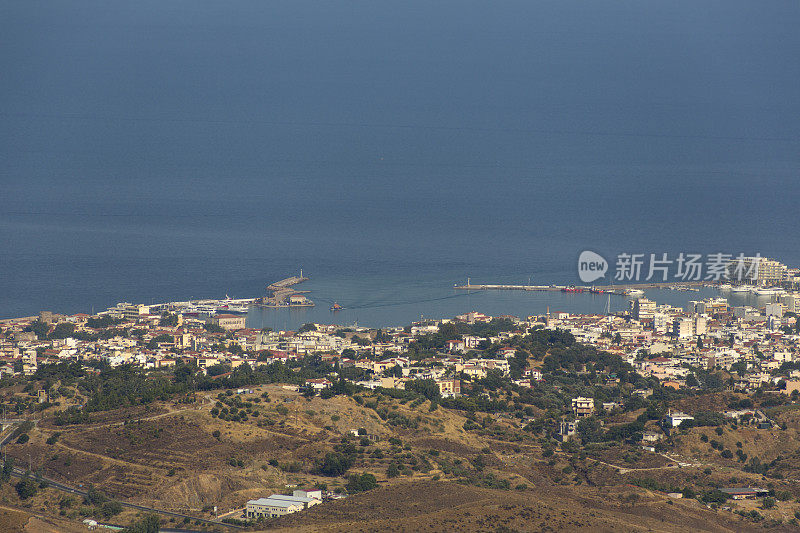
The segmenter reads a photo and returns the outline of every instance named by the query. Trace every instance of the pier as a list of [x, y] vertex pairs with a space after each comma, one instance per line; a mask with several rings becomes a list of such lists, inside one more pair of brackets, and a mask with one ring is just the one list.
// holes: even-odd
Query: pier
[[314, 302], [305, 296], [309, 291], [298, 291], [292, 287], [308, 280], [309, 278], [302, 276], [302, 269], [299, 276], [294, 276], [272, 283], [267, 287], [267, 291], [271, 292], [272, 296], [266, 296], [255, 301], [255, 305], [259, 307], [270, 308], [303, 307], [311, 307], [315, 305]]
[[687, 290], [696, 290], [700, 287], [714, 287], [715, 285], [706, 281], [670, 282], [647, 283], [608, 285], [580, 286], [552, 285], [524, 285], [502, 284], [473, 284], [468, 281], [467, 285], [457, 285], [453, 288], [460, 290], [511, 290], [534, 291], [584, 292], [600, 294], [625, 294], [633, 290], [656, 289]]

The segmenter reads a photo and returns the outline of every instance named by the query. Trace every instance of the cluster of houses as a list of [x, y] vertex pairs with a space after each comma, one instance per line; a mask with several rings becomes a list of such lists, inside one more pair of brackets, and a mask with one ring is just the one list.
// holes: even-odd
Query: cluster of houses
[[[787, 395], [800, 388], [800, 370], [779, 371], [784, 364], [800, 361], [796, 317], [800, 296], [767, 302], [762, 309], [731, 307], [723, 297], [690, 302], [688, 310], [659, 304], [642, 297], [631, 300], [628, 312], [605, 315], [548, 314], [520, 319], [512, 316], [492, 317], [474, 311], [448, 320], [430, 320], [380, 331], [318, 324], [310, 331], [263, 331], [245, 327], [245, 317], [221, 314], [208, 319], [179, 316], [167, 326], [159, 313], [150, 313], [148, 307], [122, 304], [101, 313], [124, 321], [120, 326], [138, 331], [138, 338], [119, 336], [88, 341], [78, 340], [82, 335], [60, 339], [39, 339], [29, 326], [35, 321], [51, 324], [70, 322], [78, 332], [95, 333], [86, 314], [63, 316], [43, 312], [38, 316], [0, 322], [0, 374], [33, 373], [41, 362], [102, 360], [110, 365], [133, 364], [146, 368], [172, 367], [179, 358], [204, 370], [221, 364], [233, 369], [244, 364], [254, 365], [284, 362], [313, 354], [341, 368], [358, 367], [369, 377], [358, 382], [363, 387], [403, 388], [410, 379], [434, 379], [443, 397], [455, 397], [461, 393], [462, 380], [485, 378], [491, 370], [509, 376], [509, 360], [516, 352], [510, 341], [516, 335], [541, 327], [569, 331], [578, 341], [621, 356], [641, 374], [658, 378], [663, 386], [678, 388], [694, 386], [691, 367], [735, 369], [737, 378], [733, 386], [741, 390], [780, 386]], [[412, 342], [420, 336], [438, 331], [442, 324], [453, 321], [468, 323], [488, 322], [494, 318], [508, 318], [518, 330], [485, 337], [466, 335], [450, 340], [435, 356], [412, 362], [406, 355]], [[539, 369], [530, 365], [516, 384], [529, 387], [544, 377]], [[307, 385], [321, 391], [332, 384], [327, 378], [308, 381]], [[487, 359], [481, 349], [493, 345], [492, 357]]]
[[658, 378], [662, 385], [676, 388], [687, 387], [687, 379], [692, 372], [690, 368], [737, 370], [734, 386], [737, 390], [752, 391], [764, 385], [780, 385], [787, 394], [800, 389], [800, 371], [779, 372], [783, 364], [800, 361], [800, 338], [795, 311], [800, 311], [794, 303], [790, 311], [782, 302], [766, 302], [763, 308], [730, 307], [724, 297], [689, 302], [688, 309], [661, 305], [642, 297], [631, 301], [628, 312], [605, 316], [559, 313], [545, 318], [545, 327], [569, 331], [581, 342], [618, 355], [628, 362], [641, 374]]

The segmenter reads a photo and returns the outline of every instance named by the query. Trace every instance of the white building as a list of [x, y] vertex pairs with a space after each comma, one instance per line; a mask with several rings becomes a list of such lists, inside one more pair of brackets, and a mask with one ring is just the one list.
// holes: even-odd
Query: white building
[[577, 397], [572, 399], [572, 406], [575, 416], [580, 417], [587, 417], [592, 415], [594, 411], [594, 399], [592, 398]]
[[698, 315], [694, 317], [694, 321], [693, 326], [695, 336], [696, 335], [704, 335], [707, 331], [707, 320], [705, 316]]
[[138, 305], [131, 305], [125, 306], [122, 312], [124, 319], [130, 321], [137, 321], [141, 318], [150, 314], [150, 307], [140, 304]]
[[631, 302], [631, 308], [633, 317], [637, 320], [642, 321], [652, 320], [656, 309], [656, 302], [650, 300], [646, 298], [642, 297]]
[[785, 307], [785, 311], [797, 313], [800, 312], [800, 294], [796, 293], [790, 293], [780, 296], [780, 301]]
[[694, 325], [692, 320], [688, 318], [677, 318], [673, 321], [672, 328], [672, 332], [674, 337], [681, 338], [685, 338], [689, 337], [693, 335]]
[[767, 303], [765, 306], [765, 314], [768, 318], [770, 316], [783, 317], [785, 309], [784, 304], [777, 302]]
[[694, 420], [693, 416], [680, 412], [674, 412], [670, 411], [665, 418], [667, 423], [671, 427], [678, 427], [684, 422], [688, 420]]
[[271, 498], [263, 498], [248, 501], [246, 505], [246, 517], [250, 519], [269, 518], [282, 516], [303, 510], [305, 507], [303, 502]]

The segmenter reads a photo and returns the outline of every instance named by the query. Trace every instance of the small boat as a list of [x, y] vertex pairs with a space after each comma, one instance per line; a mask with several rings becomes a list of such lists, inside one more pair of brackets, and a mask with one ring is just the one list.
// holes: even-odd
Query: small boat
[[343, 307], [337, 303], [335, 301], [332, 306], [330, 308], [331, 311], [338, 311], [343, 309]]
[[724, 283], [720, 285], [719, 288], [722, 291], [729, 291], [733, 288], [732, 287], [730, 284]]
[[729, 290], [733, 293], [746, 293], [750, 291], [750, 288], [746, 286], [735, 286]]
[[637, 289], [630, 289], [626, 291], [626, 295], [631, 296], [642, 296], [645, 294], [643, 290]]

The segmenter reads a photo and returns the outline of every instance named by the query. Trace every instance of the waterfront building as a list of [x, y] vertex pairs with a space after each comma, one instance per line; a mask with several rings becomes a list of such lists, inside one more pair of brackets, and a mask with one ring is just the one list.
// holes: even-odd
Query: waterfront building
[[227, 330], [235, 330], [244, 329], [246, 317], [241, 315], [223, 314], [218, 314], [209, 319], [210, 323]]
[[130, 321], [137, 321], [144, 317], [148, 316], [150, 313], [150, 307], [140, 304], [136, 305], [126, 305], [122, 311], [122, 315], [125, 320]]
[[[747, 278], [741, 280], [742, 282], [762, 285], [778, 285], [787, 279], [788, 270], [787, 266], [773, 259], [765, 258], [745, 257], [741, 261], [734, 259], [729, 262], [727, 268], [728, 275], [731, 280], [738, 281], [740, 271], [742, 276], [753, 270]], [[756, 262], [755, 266], [752, 264]]]

